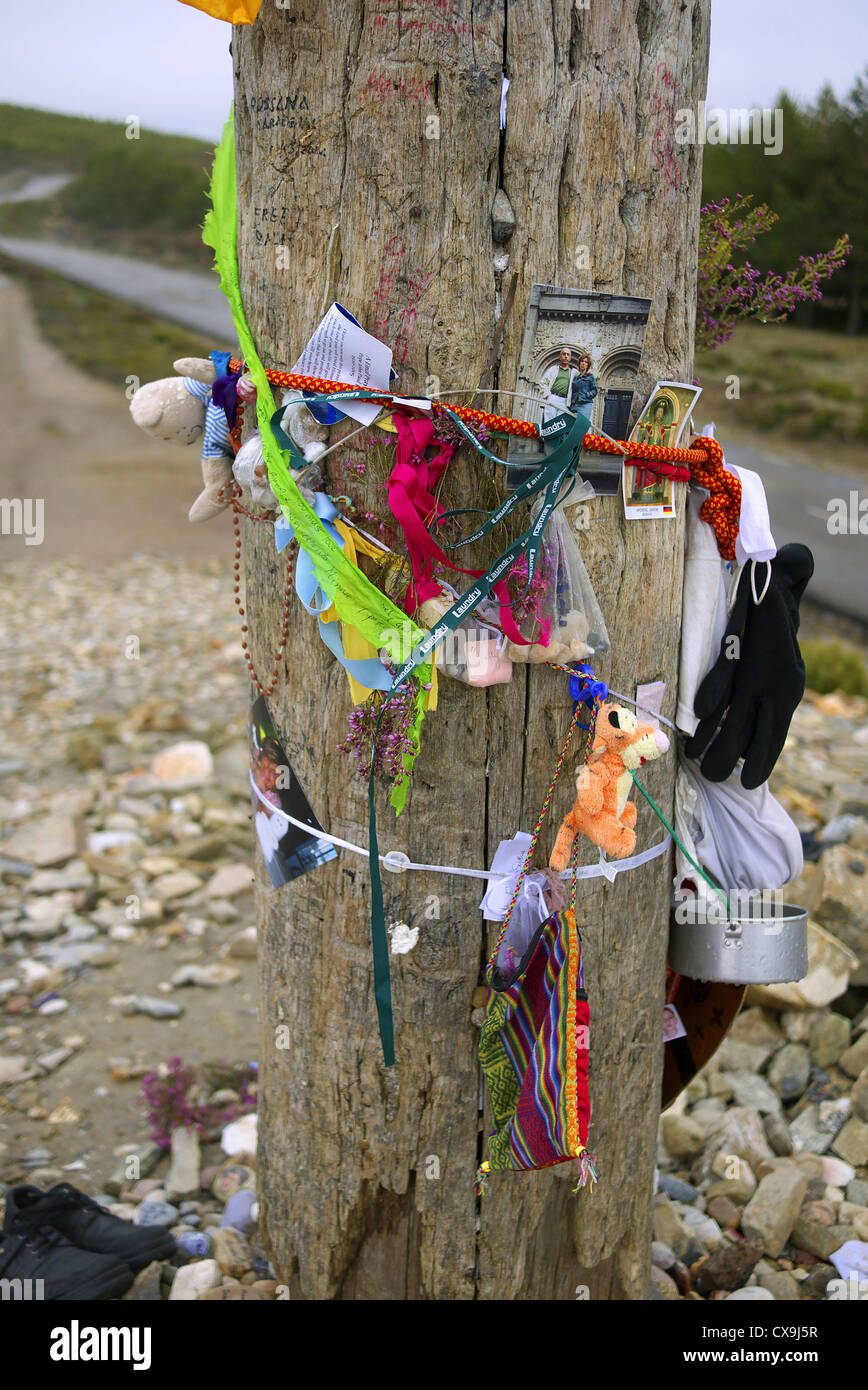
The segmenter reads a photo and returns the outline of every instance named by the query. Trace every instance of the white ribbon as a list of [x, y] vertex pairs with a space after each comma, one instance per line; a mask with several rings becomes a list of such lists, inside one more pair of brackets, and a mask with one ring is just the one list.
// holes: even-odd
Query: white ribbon
[[[384, 867], [391, 872], [400, 873], [410, 870], [448, 874], [485, 880], [511, 881], [513, 892], [516, 875], [495, 874], [489, 871], [414, 862], [402, 851], [393, 850], [378, 856]], [[604, 876], [611, 881], [620, 873], [641, 866], [665, 853], [671, 845], [671, 836], [667, 833], [658, 844], [624, 860], [606, 861], [600, 853], [600, 863], [578, 867], [575, 872], [576, 879], [586, 879]], [[315, 838], [324, 839], [337, 846], [369, 859], [368, 849], [355, 845], [324, 830], [315, 828], [274, 807], [260, 792], [251, 775], [250, 780], [255, 796], [268, 807], [272, 815], [280, 817]], [[572, 869], [567, 869], [559, 877], [567, 882], [572, 879]]]

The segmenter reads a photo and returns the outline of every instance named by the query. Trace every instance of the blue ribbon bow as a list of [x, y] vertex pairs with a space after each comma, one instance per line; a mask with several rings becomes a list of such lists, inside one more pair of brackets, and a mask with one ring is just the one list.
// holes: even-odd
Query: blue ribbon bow
[[[320, 636], [323, 642], [348, 673], [360, 685], [368, 689], [389, 690], [392, 682], [391, 672], [376, 657], [360, 660], [348, 658], [343, 649], [339, 622], [324, 622], [322, 615], [332, 607], [332, 600], [325, 595], [315, 573], [313, 562], [308, 552], [300, 547], [296, 563], [295, 588], [303, 607], [311, 614], [317, 617]], [[315, 492], [311, 504], [321, 523], [340, 547], [344, 548], [344, 539], [332, 523], [341, 514], [332, 499], [324, 493]], [[277, 550], [282, 550], [295, 533], [286, 517], [281, 517], [275, 525]]]

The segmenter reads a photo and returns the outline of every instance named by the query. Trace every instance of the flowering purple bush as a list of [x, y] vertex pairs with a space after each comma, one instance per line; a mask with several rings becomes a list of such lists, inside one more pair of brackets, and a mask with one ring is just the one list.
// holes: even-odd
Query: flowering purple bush
[[840, 236], [830, 251], [813, 256], [800, 256], [798, 266], [783, 275], [768, 272], [765, 276], [748, 261], [737, 267], [733, 262], [738, 253], [751, 244], [779, 219], [766, 204], [752, 207], [753, 195], [739, 195], [732, 201], [710, 202], [701, 208], [700, 220], [696, 339], [697, 348], [714, 349], [731, 337], [736, 323], [742, 319], [758, 319], [764, 322], [782, 322], [801, 303], [822, 298], [821, 284], [843, 266], [852, 248], [847, 235]]
[[[435, 440], [451, 444], [456, 448], [468, 445], [469, 441], [464, 433], [455, 422], [453, 418], [439, 413], [434, 419], [433, 432]], [[465, 426], [478, 442], [484, 444], [489, 441], [489, 430], [484, 423], [469, 420], [463, 422]], [[447, 406], [455, 403], [447, 399], [442, 402]], [[479, 406], [480, 409], [488, 407]]]
[[[373, 773], [393, 783], [404, 777], [404, 754], [415, 751], [413, 728], [416, 716], [415, 702], [419, 683], [412, 678], [386, 703], [377, 740]], [[354, 755], [357, 773], [364, 782], [368, 780], [374, 733], [383, 703], [383, 697], [377, 692], [364, 703], [354, 706], [349, 716], [349, 733], [345, 743], [338, 745], [338, 751]]]
[[140, 1101], [145, 1107], [153, 1141], [161, 1147], [169, 1148], [173, 1129], [190, 1127], [205, 1135], [256, 1107], [257, 1065], [253, 1063], [230, 1069], [239, 1098], [237, 1104], [215, 1104], [207, 1102], [208, 1087], [192, 1065], [184, 1063], [180, 1057], [172, 1057], [142, 1080]]

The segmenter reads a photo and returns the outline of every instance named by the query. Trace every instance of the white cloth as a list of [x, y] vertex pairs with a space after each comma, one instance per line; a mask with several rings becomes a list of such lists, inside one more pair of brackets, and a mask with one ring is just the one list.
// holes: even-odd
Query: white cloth
[[778, 550], [771, 531], [767, 499], [763, 483], [759, 475], [754, 471], [725, 463], [726, 469], [740, 479], [742, 492], [738, 534], [735, 544], [736, 558], [739, 565], [744, 565], [748, 560], [769, 561], [775, 557]]
[[[777, 890], [797, 878], [804, 867], [800, 833], [786, 812], [771, 794], [767, 783], [750, 791], [741, 785], [739, 767], [724, 782], [712, 783], [703, 777], [697, 764], [680, 755], [676, 777], [675, 830], [688, 852], [725, 890]], [[676, 892], [685, 878], [696, 883], [700, 900], [716, 897], [682, 853], [676, 845]]]
[[264, 858], [269, 862], [273, 860], [278, 852], [280, 841], [286, 833], [288, 828], [288, 823], [279, 816], [270, 815], [263, 810], [255, 812], [255, 826], [259, 842]]
[[678, 698], [675, 719], [677, 727], [686, 734], [694, 734], [699, 721], [694, 713], [694, 701], [699, 685], [718, 655], [727, 620], [727, 587], [729, 576], [725, 562], [721, 560], [714, 530], [698, 516], [704, 497], [692, 490], [688, 496], [686, 524], [686, 553], [682, 607], [682, 622]]

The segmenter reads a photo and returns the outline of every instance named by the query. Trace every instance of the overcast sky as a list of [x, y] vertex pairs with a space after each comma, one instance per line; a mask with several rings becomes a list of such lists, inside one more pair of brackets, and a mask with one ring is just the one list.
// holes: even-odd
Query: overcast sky
[[[119, 121], [136, 114], [144, 126], [217, 139], [231, 99], [230, 27], [176, 0], [88, 0], [79, 6], [67, 0], [40, 0], [18, 6], [18, 15], [4, 27], [5, 56], [0, 73], [0, 99], [18, 104]], [[782, 86], [802, 99], [812, 99], [826, 82], [843, 96], [868, 61], [868, 7], [863, 0], [725, 0], [712, 0], [711, 56], [708, 104], [725, 108], [769, 104]], [[620, 3], [624, 0], [591, 0], [595, 3]]]

